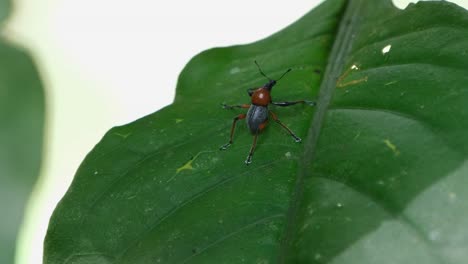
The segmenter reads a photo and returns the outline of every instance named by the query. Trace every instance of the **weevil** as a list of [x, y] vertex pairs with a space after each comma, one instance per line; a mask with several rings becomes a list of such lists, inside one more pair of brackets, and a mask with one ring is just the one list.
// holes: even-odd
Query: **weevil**
[[249, 165], [252, 161], [252, 157], [256, 147], [258, 134], [268, 125], [269, 115], [277, 123], [288, 132], [288, 133], [298, 144], [302, 140], [290, 129], [278, 119], [277, 115], [267, 108], [271, 104], [283, 107], [294, 105], [300, 103], [305, 103], [313, 106], [316, 104], [314, 101], [302, 100], [277, 102], [273, 102], [271, 98], [271, 90], [285, 75], [291, 71], [291, 69], [286, 70], [280, 77], [279, 79], [275, 80], [268, 77], [262, 70], [257, 61], [254, 61], [261, 75], [268, 79], [268, 82], [263, 86], [256, 88], [250, 88], [246, 91], [251, 98], [251, 104], [230, 105], [222, 104], [223, 109], [243, 108], [248, 109], [247, 114], [241, 114], [235, 117], [232, 124], [229, 142], [220, 147], [221, 150], [226, 150], [233, 142], [233, 137], [237, 121], [242, 119], [246, 119], [246, 123], [253, 137], [253, 142], [244, 164]]

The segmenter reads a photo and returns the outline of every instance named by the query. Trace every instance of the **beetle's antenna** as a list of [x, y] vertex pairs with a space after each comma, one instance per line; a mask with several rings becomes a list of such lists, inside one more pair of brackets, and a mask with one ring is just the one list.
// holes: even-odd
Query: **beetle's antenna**
[[284, 73], [283, 74], [277, 81], [278, 81], [282, 78], [288, 73], [292, 70], [290, 69], [289, 69]]
[[260, 73], [269, 80], [272, 81], [272, 79], [267, 76], [266, 75], [261, 69], [259, 65], [256, 60], [254, 62], [258, 68]]

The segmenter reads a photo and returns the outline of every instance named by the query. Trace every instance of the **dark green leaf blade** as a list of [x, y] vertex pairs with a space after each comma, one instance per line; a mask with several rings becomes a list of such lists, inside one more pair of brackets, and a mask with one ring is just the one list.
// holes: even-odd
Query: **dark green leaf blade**
[[42, 154], [42, 150], [44, 119], [45, 112], [43, 88], [37, 71], [29, 55], [0, 39], [0, 121], [1, 125], [0, 132], [0, 207], [2, 211], [0, 226], [0, 263], [13, 263], [17, 233], [22, 220], [24, 207], [39, 173]]
[[[468, 13], [463, 9], [447, 2], [421, 2], [400, 12], [386, 4], [353, 0], [353, 4], [362, 4], [354, 22], [358, 30], [342, 71], [338, 75], [344, 76], [338, 82], [315, 153], [315, 157], [302, 185], [303, 193], [294, 232], [294, 243], [289, 253], [293, 263], [465, 263], [468, 256], [468, 234], [465, 226], [468, 219], [468, 193], [464, 187], [468, 182], [468, 141], [466, 136], [468, 129], [468, 73], [468, 33]], [[360, 69], [350, 70], [354, 64]]]
[[[276, 124], [272, 124], [261, 136], [253, 164], [247, 167], [243, 162], [253, 141], [244, 124], [239, 124], [234, 144], [228, 151], [220, 151], [218, 147], [227, 142], [232, 118], [243, 111], [225, 110], [220, 107], [222, 102], [230, 104], [248, 103], [247, 89], [262, 85], [266, 82], [252, 61], [258, 60], [265, 72], [276, 77], [289, 68], [294, 69], [274, 87], [273, 97], [279, 100], [314, 99], [320, 82], [320, 72], [325, 66], [344, 1], [328, 1], [291, 26], [264, 40], [249, 45], [209, 50], [197, 56], [189, 63], [180, 76], [175, 103], [156, 113], [125, 126], [112, 129], [88, 156], [80, 167], [70, 189], [55, 211], [51, 220], [45, 244], [44, 263], [185, 263], [218, 263], [221, 259], [226, 263], [238, 263], [242, 261], [272, 262], [277, 258], [290, 202], [294, 189], [298, 158], [302, 154], [303, 145], [297, 144]], [[288, 109], [276, 109], [281, 119], [299, 135], [304, 137], [314, 110], [311, 106], [299, 105]]]
[[[275, 76], [291, 66], [294, 72], [275, 87], [274, 98], [293, 99], [316, 95], [319, 78], [312, 71], [324, 68], [343, 2], [329, 1], [290, 27], [265, 40], [245, 46], [209, 50], [194, 58], [181, 74], [175, 104], [129, 125], [112, 129], [87, 158], [81, 166], [69, 191], [53, 214], [46, 242], [45, 263], [86, 263], [93, 262], [142, 263], [237, 263], [241, 262], [270, 263], [278, 259], [290, 263], [465, 263], [467, 236], [465, 228], [468, 194], [463, 188], [466, 184], [468, 144], [464, 136], [467, 130], [466, 89], [466, 11], [448, 3], [425, 3], [412, 6], [403, 11], [396, 10], [389, 1], [359, 1], [350, 1], [340, 27], [345, 29], [337, 35], [324, 83], [321, 100], [313, 122], [319, 122], [310, 128], [311, 111], [306, 107], [282, 109], [280, 117], [300, 135], [309, 133], [306, 148], [296, 145], [278, 129], [270, 128], [263, 134], [252, 167], [246, 167], [242, 162], [251, 143], [245, 129], [240, 126], [233, 147], [224, 153], [216, 148], [226, 142], [233, 112], [223, 112], [215, 107], [220, 103], [240, 103], [244, 97], [243, 91], [262, 82], [252, 61], [259, 60], [267, 72]], [[328, 100], [332, 91], [334, 96], [329, 107]], [[305, 160], [299, 159], [305, 150]], [[320, 138], [315, 148], [315, 137]]]

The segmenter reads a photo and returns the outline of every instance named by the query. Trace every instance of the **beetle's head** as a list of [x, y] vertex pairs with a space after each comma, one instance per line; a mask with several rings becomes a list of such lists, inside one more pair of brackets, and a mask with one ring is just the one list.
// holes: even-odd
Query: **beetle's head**
[[277, 81], [278, 81], [282, 78], [289, 72], [292, 70], [290, 69], [289, 69], [284, 73], [283, 74], [278, 80], [274, 80], [270, 78], [264, 73], [263, 72], [260, 67], [256, 61], [254, 61], [258, 68], [260, 73], [270, 81], [263, 87], [266, 89], [270, 91], [275, 84], [276, 86]]

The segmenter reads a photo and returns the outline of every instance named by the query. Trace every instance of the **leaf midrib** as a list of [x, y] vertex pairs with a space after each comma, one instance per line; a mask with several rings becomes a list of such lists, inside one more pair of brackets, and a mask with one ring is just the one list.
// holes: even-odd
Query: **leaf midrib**
[[278, 258], [278, 263], [286, 263], [288, 254], [292, 245], [295, 232], [295, 224], [303, 192], [304, 180], [310, 170], [315, 155], [315, 151], [326, 113], [336, 86], [336, 82], [342, 71], [345, 60], [352, 48], [354, 33], [357, 29], [359, 25], [359, 21], [357, 18], [359, 14], [359, 8], [364, 0], [349, 0], [346, 4], [338, 29], [324, 74], [324, 79], [320, 86], [319, 97], [316, 110], [310, 125], [305, 142], [304, 152], [300, 161], [296, 183], [287, 216], [287, 220]]

